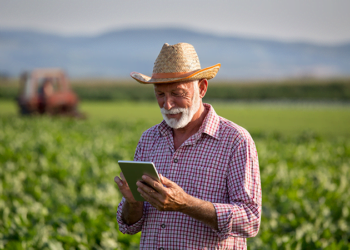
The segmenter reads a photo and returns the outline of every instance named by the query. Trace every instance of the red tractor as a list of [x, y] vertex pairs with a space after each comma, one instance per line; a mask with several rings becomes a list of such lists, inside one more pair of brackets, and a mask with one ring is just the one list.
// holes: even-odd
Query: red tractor
[[64, 72], [59, 69], [37, 69], [29, 73], [22, 74], [20, 83], [21, 86], [19, 95], [17, 99], [21, 114], [40, 114], [61, 115], [77, 117], [83, 117], [83, 115], [77, 111], [78, 97], [70, 88], [69, 82]]

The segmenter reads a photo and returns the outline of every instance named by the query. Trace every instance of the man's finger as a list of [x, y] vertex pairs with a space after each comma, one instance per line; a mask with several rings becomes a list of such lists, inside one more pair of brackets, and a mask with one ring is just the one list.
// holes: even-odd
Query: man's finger
[[168, 187], [173, 186], [174, 182], [173, 182], [167, 178], [163, 176], [160, 174], [160, 179], [162, 183], [163, 184]]
[[124, 182], [125, 180], [125, 178], [122, 172], [120, 173], [120, 177], [121, 177]]
[[137, 190], [145, 200], [149, 202], [152, 206], [156, 208], [161, 206], [162, 205], [159, 199], [161, 198], [160, 194], [156, 192], [151, 192], [146, 191], [140, 187]]
[[128, 184], [122, 172], [120, 174], [121, 179], [122, 179], [124, 184], [128, 187]]
[[156, 190], [149, 186], [148, 185], [148, 184], [141, 182], [143, 181], [139, 181], [135, 184], [137, 184], [138, 188], [145, 192], [146, 193], [152, 195], [157, 195], [155, 194], [159, 195], [159, 194]]
[[164, 192], [164, 188], [162, 184], [159, 181], [155, 180], [152, 178], [146, 175], [143, 175], [142, 178], [144, 182], [148, 184], [148, 185], [154, 189], [159, 193], [163, 193]]
[[123, 182], [117, 175], [116, 177], [115, 175], [114, 180], [118, 185], [118, 186], [122, 187], [120, 186], [123, 186]]

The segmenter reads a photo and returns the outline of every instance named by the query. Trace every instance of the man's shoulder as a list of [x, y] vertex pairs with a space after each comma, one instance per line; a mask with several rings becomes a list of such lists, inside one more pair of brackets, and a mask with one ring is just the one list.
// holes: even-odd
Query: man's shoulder
[[234, 145], [243, 141], [252, 141], [252, 138], [250, 134], [246, 129], [239, 125], [217, 114], [214, 109], [210, 104], [204, 104], [209, 111], [208, 115], [206, 119], [206, 127], [204, 130], [208, 132], [216, 138], [220, 140], [229, 141], [234, 142]]
[[237, 141], [253, 141], [251, 136], [249, 132], [246, 129], [239, 125], [223, 117], [219, 116], [220, 126], [220, 130], [221, 138], [230, 138]]

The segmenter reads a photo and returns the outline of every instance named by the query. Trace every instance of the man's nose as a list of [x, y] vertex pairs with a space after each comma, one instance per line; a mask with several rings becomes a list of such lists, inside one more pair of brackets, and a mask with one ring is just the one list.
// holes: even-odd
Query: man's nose
[[169, 97], [165, 96], [164, 98], [164, 102], [163, 107], [164, 109], [169, 110], [173, 108], [175, 106], [171, 97]]

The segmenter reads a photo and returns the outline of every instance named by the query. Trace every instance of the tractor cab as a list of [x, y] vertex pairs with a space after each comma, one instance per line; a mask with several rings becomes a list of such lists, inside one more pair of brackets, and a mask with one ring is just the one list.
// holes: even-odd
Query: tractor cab
[[20, 91], [17, 99], [21, 114], [40, 114], [61, 115], [76, 116], [80, 114], [77, 111], [78, 99], [75, 93], [70, 88], [69, 82], [64, 72], [59, 69], [36, 69], [29, 73], [22, 74], [20, 81]]

